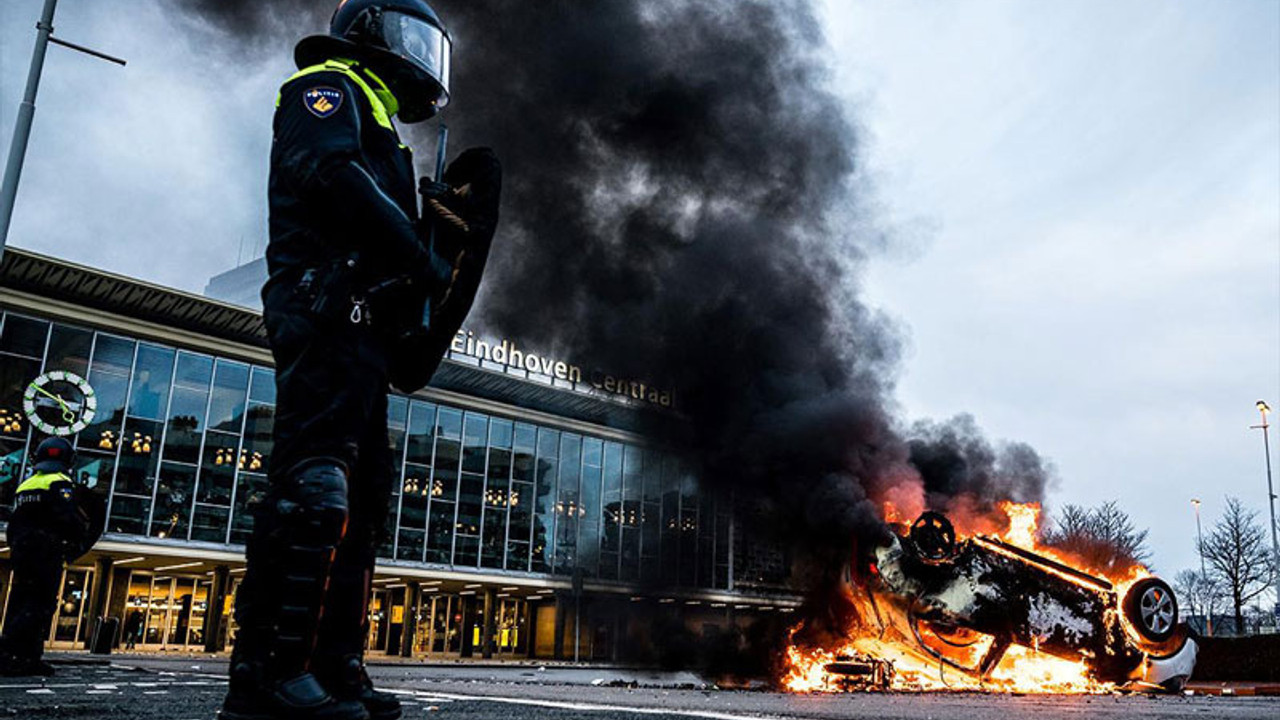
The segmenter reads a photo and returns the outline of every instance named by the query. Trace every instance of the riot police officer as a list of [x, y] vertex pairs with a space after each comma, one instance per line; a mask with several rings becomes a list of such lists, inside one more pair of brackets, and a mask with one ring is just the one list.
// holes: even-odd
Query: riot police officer
[[96, 538], [88, 515], [77, 499], [77, 488], [69, 473], [74, 461], [74, 449], [65, 438], [53, 437], [40, 442], [33, 456], [34, 474], [19, 485], [15, 492], [14, 507], [7, 530], [13, 565], [13, 579], [6, 622], [0, 640], [0, 676], [53, 675], [54, 667], [42, 660], [43, 644], [56, 608], [58, 587], [64, 562], [71, 561], [83, 554]]
[[[472, 301], [496, 223], [501, 170], [490, 150], [464, 151], [439, 181], [423, 183], [423, 213], [419, 212], [412, 153], [398, 136], [392, 118], [411, 123], [431, 118], [449, 102], [450, 37], [438, 15], [422, 0], [343, 0], [332, 17], [329, 35], [305, 37], [294, 50], [299, 71], [284, 84], [277, 99], [269, 181], [270, 235], [267, 257], [270, 276], [263, 290], [264, 320], [276, 365], [277, 401], [267, 494], [255, 510], [245, 577], [237, 595], [236, 618], [240, 627], [230, 669], [230, 688], [221, 713], [223, 719], [304, 718], [394, 720], [402, 712], [394, 696], [373, 690], [363, 664], [371, 580], [379, 535], [383, 531], [394, 479], [386, 421], [388, 383], [410, 392], [424, 385]], [[417, 365], [394, 360], [417, 354]]]

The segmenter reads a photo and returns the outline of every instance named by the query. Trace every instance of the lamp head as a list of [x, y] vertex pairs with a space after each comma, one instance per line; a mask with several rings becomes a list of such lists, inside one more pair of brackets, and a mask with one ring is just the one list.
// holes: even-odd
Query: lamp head
[[1263, 400], [1257, 400], [1256, 405], [1257, 409], [1264, 414], [1265, 414], [1271, 411], [1271, 409], [1267, 403]]

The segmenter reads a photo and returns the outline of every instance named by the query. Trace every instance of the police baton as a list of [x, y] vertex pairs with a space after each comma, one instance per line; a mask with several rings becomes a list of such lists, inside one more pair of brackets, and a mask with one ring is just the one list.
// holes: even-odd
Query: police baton
[[[437, 182], [442, 182], [446, 164], [448, 137], [448, 126], [441, 122], [439, 126], [436, 153], [436, 165], [433, 179]], [[421, 327], [424, 332], [430, 330], [431, 310], [431, 302], [429, 292], [424, 300]], [[427, 244], [428, 251], [433, 251], [435, 235], [435, 223], [431, 222]]]

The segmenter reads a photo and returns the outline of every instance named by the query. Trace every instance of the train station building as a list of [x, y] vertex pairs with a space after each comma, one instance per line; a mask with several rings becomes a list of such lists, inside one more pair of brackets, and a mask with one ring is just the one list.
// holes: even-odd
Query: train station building
[[[735, 520], [735, 498], [704, 493], [693, 475], [640, 434], [647, 413], [672, 413], [677, 402], [667, 391], [539, 354], [515, 338], [491, 338], [463, 330], [428, 389], [390, 398], [389, 423], [399, 477], [376, 572], [368, 651], [421, 658], [548, 658], [615, 661], [653, 658], [653, 627], [676, 628], [698, 642], [797, 607], [785, 553], [744, 533]], [[244, 567], [243, 546], [252, 526], [251, 509], [265, 489], [275, 402], [272, 362], [258, 311], [10, 247], [0, 264], [0, 530], [7, 518], [15, 486], [28, 474], [28, 453], [44, 437], [23, 412], [23, 394], [37, 376], [63, 370], [86, 378], [98, 402], [92, 422], [75, 434], [78, 476], [107, 503], [105, 534], [92, 551], [66, 569], [48, 641], [50, 648], [86, 647], [104, 627], [114, 647], [143, 650], [224, 651], [237, 633], [231, 610]], [[0, 609], [7, 601], [10, 579], [8, 547], [0, 540]]]

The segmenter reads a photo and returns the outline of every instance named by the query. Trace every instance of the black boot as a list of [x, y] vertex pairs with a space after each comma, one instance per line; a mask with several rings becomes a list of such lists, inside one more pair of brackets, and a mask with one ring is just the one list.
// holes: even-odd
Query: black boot
[[359, 656], [348, 656], [335, 662], [325, 663], [318, 658], [316, 670], [322, 685], [339, 701], [354, 701], [361, 704], [372, 720], [396, 720], [402, 716], [402, 705], [395, 695], [375, 689]]
[[6, 677], [51, 676], [55, 674], [55, 670], [53, 666], [42, 659], [25, 656], [18, 656], [0, 650], [0, 677]]
[[361, 703], [354, 701], [340, 701], [331, 696], [312, 674], [304, 672], [289, 678], [271, 679], [264, 675], [261, 667], [253, 663], [232, 661], [229, 690], [218, 716], [220, 720], [369, 720], [370, 716]]

